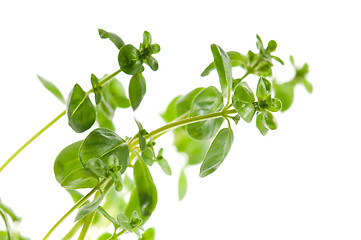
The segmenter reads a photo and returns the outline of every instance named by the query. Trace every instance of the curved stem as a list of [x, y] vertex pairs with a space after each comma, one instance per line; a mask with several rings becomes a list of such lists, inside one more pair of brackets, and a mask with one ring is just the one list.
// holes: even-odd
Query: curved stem
[[[56, 122], [67, 113], [66, 112], [65, 110], [61, 113], [49, 123], [38, 132], [23, 145], [0, 167], [0, 173], [14, 158], [32, 142], [38, 137], [46, 130]], [[111, 79], [121, 72], [120, 68], [119, 70], [118, 70], [106, 77], [101, 81], [99, 83], [100, 86], [104, 84]], [[93, 88], [86, 93], [88, 94], [94, 91]]]
[[72, 212], [78, 208], [84, 203], [88, 200], [87, 199], [91, 197], [99, 188], [101, 186], [106, 182], [106, 179], [105, 179], [102, 181], [96, 186], [86, 195], [79, 200], [62, 218], [58, 220], [58, 221], [49, 231], [45, 236], [43, 239], [44, 240], [48, 239], [48, 238], [57, 227], [69, 216]]
[[38, 132], [23, 145], [0, 167], [0, 173], [16, 156], [32, 142], [46, 130], [56, 122], [63, 116], [65, 115], [66, 111], [64, 111], [60, 114], [50, 122]]
[[[157, 129], [144, 136], [146, 139], [150, 139], [154, 137], [158, 137], [167, 132], [173, 129], [193, 123], [202, 121], [216, 118], [225, 117], [229, 114], [233, 114], [237, 112], [234, 108], [229, 110], [207, 114], [199, 116], [186, 118], [187, 119], [183, 119], [164, 125], [164, 126]], [[129, 142], [129, 147], [130, 151], [134, 150], [137, 146], [139, 143], [139, 139], [137, 138]]]

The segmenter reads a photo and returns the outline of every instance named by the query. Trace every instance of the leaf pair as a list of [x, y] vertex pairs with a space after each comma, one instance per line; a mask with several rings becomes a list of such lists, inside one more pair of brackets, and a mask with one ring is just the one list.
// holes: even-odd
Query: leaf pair
[[68, 189], [91, 188], [95, 187], [99, 180], [99, 178], [106, 177], [110, 174], [116, 184], [116, 189], [121, 190], [122, 184], [120, 174], [126, 170], [129, 160], [129, 151], [128, 146], [125, 141], [112, 131], [104, 128], [98, 128], [91, 132], [84, 141], [79, 141], [68, 146], [61, 151], [57, 157], [54, 164], [54, 171], [56, 179], [64, 187]]
[[271, 112], [277, 112], [282, 108], [282, 104], [280, 100], [276, 98], [271, 98], [271, 83], [266, 79], [261, 77], [259, 81], [257, 86], [257, 90], [256, 94], [258, 99], [257, 108], [258, 111], [256, 121], [256, 125], [262, 135], [266, 135], [269, 129], [273, 130], [277, 129], [278, 125], [275, 118]]

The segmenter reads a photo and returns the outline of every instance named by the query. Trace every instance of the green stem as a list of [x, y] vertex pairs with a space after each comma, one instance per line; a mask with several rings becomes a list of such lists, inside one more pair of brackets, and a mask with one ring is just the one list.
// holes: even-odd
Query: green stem
[[88, 198], [89, 198], [105, 183], [107, 179], [105, 179], [102, 181], [96, 186], [86, 195], [79, 200], [62, 218], [58, 220], [58, 221], [49, 231], [45, 236], [43, 239], [44, 240], [48, 239], [48, 238], [57, 227], [69, 216], [72, 212], [78, 208], [84, 203], [86, 202]]
[[83, 225], [85, 220], [85, 218], [83, 218], [77, 222], [73, 227], [62, 239], [63, 240], [70, 240], [78, 231]]
[[[38, 137], [46, 130], [56, 122], [67, 113], [66, 112], [65, 110], [55, 118], [38, 132], [30, 139], [15, 152], [0, 168], [0, 173], [17, 155], [21, 152], [32, 142]], [[104, 84], [111, 79], [121, 72], [120, 68], [119, 70], [118, 70], [106, 77], [101, 81], [99, 83], [100, 86]], [[88, 94], [92, 92], [93, 92], [93, 88], [86, 93]]]
[[[120, 69], [116, 71], [115, 72], [107, 76], [102, 80], [99, 82], [99, 86], [101, 86], [121, 72], [121, 69]], [[93, 89], [94, 88], [90, 89], [87, 93], [91, 93], [95, 90]]]
[[119, 233], [114, 236], [115, 237], [117, 238], [118, 237], [126, 232], [126, 231], [124, 228], [123, 230], [119, 232]]
[[[146, 139], [150, 139], [154, 137], [158, 137], [164, 133], [176, 128], [190, 124], [206, 120], [223, 117], [227, 117], [229, 114], [233, 114], [237, 112], [234, 108], [229, 110], [207, 114], [199, 116], [191, 117], [184, 119], [179, 120], [165, 125], [164, 126], [157, 129], [144, 136]], [[130, 151], [134, 150], [137, 146], [139, 143], [139, 139], [137, 138], [129, 142], [129, 147]]]
[[56, 122], [63, 116], [65, 115], [66, 111], [64, 111], [60, 114], [44, 127], [31, 138], [15, 152], [5, 163], [1, 166], [0, 171], [1, 172], [14, 158], [23, 150], [32, 142], [46, 130]]
[[92, 222], [95, 215], [96, 211], [93, 212], [89, 214], [89, 215], [85, 217], [85, 221], [81, 232], [78, 238], [78, 240], [84, 240], [87, 234], [87, 233], [90, 228]]

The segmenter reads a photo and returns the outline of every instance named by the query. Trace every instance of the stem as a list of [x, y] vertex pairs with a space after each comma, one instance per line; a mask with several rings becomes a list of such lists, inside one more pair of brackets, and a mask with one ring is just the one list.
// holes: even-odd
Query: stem
[[77, 222], [73, 227], [62, 239], [63, 240], [69, 240], [76, 234], [79, 229], [83, 226], [85, 218], [83, 218]]
[[126, 230], [124, 228], [123, 230], [119, 232], [119, 233], [114, 236], [117, 237], [118, 237], [126, 232]]
[[[190, 124], [202, 121], [216, 118], [225, 117], [229, 114], [233, 114], [236, 113], [235, 109], [230, 109], [232, 110], [229, 110], [213, 113], [203, 115], [179, 120], [165, 125], [164, 126], [157, 129], [144, 136], [146, 139], [150, 139], [153, 137], [162, 135], [164, 133], [176, 128]], [[139, 144], [139, 140], [138, 138], [133, 140], [129, 143], [129, 147], [130, 151], [134, 150], [137, 146]]]
[[32, 142], [46, 130], [56, 122], [63, 116], [65, 115], [66, 111], [64, 111], [60, 114], [44, 127], [31, 138], [15, 152], [5, 163], [1, 166], [0, 171], [1, 172], [14, 158], [23, 150]]
[[88, 200], [87, 199], [91, 197], [99, 188], [101, 186], [106, 182], [106, 179], [105, 179], [102, 181], [96, 186], [86, 195], [79, 200], [62, 218], [58, 220], [58, 221], [49, 231], [45, 236], [43, 239], [44, 240], [48, 239], [48, 238], [55, 229], [69, 216], [72, 212], [78, 208], [84, 203]]
[[[99, 82], [99, 86], [101, 86], [121, 72], [121, 69], [118, 70], [111, 74], [107, 76], [102, 80]], [[93, 87], [92, 89], [91, 89], [86, 93], [90, 93], [94, 91]]]
[[85, 217], [85, 221], [81, 232], [78, 238], [78, 240], [84, 240], [87, 234], [88, 230], [89, 230], [95, 214], [97, 212], [95, 211], [89, 214], [89, 215]]
[[[14, 158], [32, 142], [38, 137], [46, 130], [56, 122], [63, 116], [67, 113], [66, 112], [65, 110], [55, 118], [37, 133], [23, 145], [0, 167], [0, 173]], [[101, 81], [99, 83], [100, 86], [104, 84], [111, 79], [121, 72], [121, 69], [118, 70], [106, 77]], [[86, 93], [88, 94], [94, 91], [93, 88]]]

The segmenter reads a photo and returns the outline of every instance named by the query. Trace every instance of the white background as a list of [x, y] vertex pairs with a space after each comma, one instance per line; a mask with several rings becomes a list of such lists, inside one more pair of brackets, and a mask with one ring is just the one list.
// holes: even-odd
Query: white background
[[[245, 53], [250, 49], [256, 51], [256, 34], [260, 35], [265, 43], [272, 39], [278, 42], [277, 55], [285, 61], [285, 66], [276, 65], [274, 72], [279, 81], [289, 80], [293, 74], [288, 58], [291, 53], [299, 66], [306, 62], [310, 65], [309, 81], [314, 85], [314, 93], [310, 96], [301, 85], [296, 90], [294, 104], [288, 112], [276, 115], [280, 127], [263, 138], [253, 123], [247, 124], [243, 122], [234, 127], [235, 139], [231, 152], [221, 167], [212, 175], [203, 179], [198, 178], [199, 165], [188, 170], [189, 192], [182, 202], [177, 201], [177, 184], [179, 171], [185, 160], [169, 144], [173, 137], [169, 133], [159, 142], [159, 146], [166, 147], [165, 154], [173, 169], [173, 177], [166, 176], [156, 167], [151, 168], [158, 190], [159, 202], [153, 217], [145, 226], [156, 226], [156, 240], [205, 239], [285, 240], [294, 239], [361, 239], [361, 203], [360, 110], [360, 46], [361, 40], [359, 7], [355, 1], [172, 1], [56, 1], [0, 1], [0, 95], [1, 117], [0, 160], [1, 164], [23, 143], [63, 110], [64, 106], [45, 90], [36, 77], [36, 73], [55, 83], [66, 96], [76, 81], [86, 89], [90, 87], [90, 74], [102, 75], [117, 70], [117, 51], [110, 41], [99, 39], [97, 31], [98, 27], [116, 33], [126, 42], [138, 46], [144, 30], [151, 32], [154, 42], [158, 42], [163, 50], [155, 56], [161, 65], [157, 73], [146, 69], [147, 94], [141, 106], [134, 114], [130, 111], [120, 111], [116, 117], [119, 136], [132, 135], [136, 132], [133, 116], [142, 122], [146, 129], [152, 130], [164, 124], [159, 115], [175, 95], [185, 93], [198, 86], [218, 85], [216, 73], [201, 79], [200, 74], [211, 60], [210, 44], [216, 43], [227, 51], [234, 50]], [[36, 240], [42, 238], [50, 227], [72, 206], [71, 200], [55, 180], [53, 173], [53, 162], [60, 149], [73, 142], [85, 138], [86, 134], [74, 134], [64, 117], [18, 156], [0, 175], [0, 198], [22, 216], [20, 228], [24, 235]], [[72, 224], [70, 218], [52, 239], [59, 239]], [[119, 78], [127, 87], [129, 77], [121, 74]], [[233, 74], [238, 78], [243, 71], [237, 70]]]

